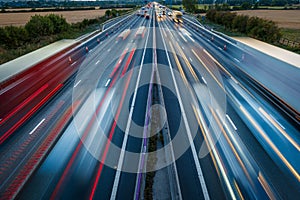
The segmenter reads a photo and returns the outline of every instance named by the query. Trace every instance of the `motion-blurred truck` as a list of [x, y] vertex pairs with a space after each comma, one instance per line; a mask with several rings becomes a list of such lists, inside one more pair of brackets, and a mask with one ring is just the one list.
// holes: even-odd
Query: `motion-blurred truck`
[[182, 12], [178, 11], [173, 11], [172, 18], [175, 23], [182, 23], [183, 22], [182, 17], [183, 16]]

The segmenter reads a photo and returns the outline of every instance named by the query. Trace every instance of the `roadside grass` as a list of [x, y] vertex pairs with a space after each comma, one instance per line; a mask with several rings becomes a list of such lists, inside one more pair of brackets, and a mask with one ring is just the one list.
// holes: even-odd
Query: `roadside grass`
[[[299, 42], [300, 44], [300, 29], [294, 29], [282, 28], [281, 31], [282, 37], [291, 41]], [[287, 50], [292, 51], [296, 53], [300, 54], [300, 48], [292, 47], [280, 44], [276, 45], [282, 48], [287, 49]]]
[[300, 29], [293, 29], [285, 28], [281, 28], [281, 31], [280, 31], [284, 39], [285, 38], [289, 40], [294, 41], [295, 41], [300, 43]]

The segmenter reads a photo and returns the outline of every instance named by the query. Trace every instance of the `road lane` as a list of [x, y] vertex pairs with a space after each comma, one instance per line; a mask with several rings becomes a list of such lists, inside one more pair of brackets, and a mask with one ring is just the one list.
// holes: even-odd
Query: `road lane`
[[[297, 128], [282, 116], [281, 112], [256, 90], [248, 79], [238, 74], [233, 67], [227, 67], [235, 61], [223, 50], [208, 48], [210, 41], [203, 40], [202, 36], [184, 23], [182, 25], [174, 24], [168, 15], [156, 20], [156, 14], [150, 8], [150, 21], [143, 17], [135, 16], [122, 27], [109, 35], [105, 40], [99, 41], [100, 45], [90, 48], [81, 64], [77, 75], [68, 80], [60, 92], [24, 126], [1, 148], [0, 171], [3, 175], [5, 166], [14, 166], [6, 176], [0, 176], [5, 181], [15, 181], [16, 174], [21, 172], [32, 153], [53, 132], [52, 127], [68, 125], [51, 152], [36, 169], [18, 195], [20, 199], [62, 198], [67, 199], [139, 199], [145, 197], [147, 174], [142, 172], [146, 169], [148, 162], [141, 152], [147, 153], [150, 139], [145, 137], [149, 134], [147, 118], [153, 110], [148, 108], [156, 104], [162, 105], [166, 112], [167, 122], [163, 125], [165, 145], [171, 143], [170, 154], [172, 163], [156, 172], [155, 181], [167, 174], [165, 181], [170, 186], [164, 186], [165, 195], [173, 198], [214, 199], [291, 198], [300, 191], [299, 186], [292, 175], [297, 178], [299, 137]], [[65, 113], [77, 104], [80, 105], [71, 122], [62, 124]], [[153, 192], [158, 191], [156, 187], [164, 182], [154, 182]], [[18, 146], [24, 144], [28, 145], [22, 153]], [[160, 86], [149, 83], [159, 79]], [[159, 191], [152, 196], [159, 199]], [[80, 64], [75, 61], [69, 67]], [[208, 151], [206, 156], [201, 156], [204, 151]], [[130, 152], [139, 155], [134, 158]], [[26, 141], [35, 136], [34, 141]], [[157, 99], [156, 90], [160, 91]], [[179, 133], [181, 140], [176, 139]], [[0, 186], [5, 188], [6, 183]], [[182, 146], [188, 147], [182, 150]]]
[[[184, 49], [184, 46], [185, 40], [183, 40], [181, 44], [183, 47]], [[280, 188], [280, 186], [276, 188], [279, 188], [279, 190], [281, 190], [281, 192], [279, 192], [283, 195], [284, 195], [282, 190]], [[294, 191], [296, 189], [295, 186], [294, 184], [291, 185], [294, 185], [293, 187], [295, 188], [293, 189]], [[294, 131], [289, 132], [291, 133]], [[280, 184], [282, 183], [278, 184], [279, 185], [282, 185]], [[179, 35], [178, 38], [180, 38]], [[188, 46], [191, 47], [191, 45]], [[260, 144], [255, 144], [258, 145]], [[193, 58], [192, 60], [194, 60]], [[193, 45], [192, 44], [192, 46], [193, 46]], [[225, 80], [226, 80], [226, 79], [225, 78]], [[297, 154], [297, 153], [296, 152], [296, 154]], [[297, 159], [296, 158], [296, 160], [297, 160]], [[276, 167], [275, 166], [275, 168], [276, 168]]]
[[[81, 97], [82, 90], [84, 86], [88, 89], [89, 89], [89, 86], [91, 83], [91, 79], [89, 79], [94, 76], [91, 76], [91, 74], [93, 71], [95, 75], [95, 70], [94, 70], [87, 68], [84, 64], [84, 70], [80, 71], [84, 74], [82, 77], [87, 77], [85, 78], [80, 80], [80, 84], [76, 85], [77, 86], [75, 87], [80, 89], [80, 91], [78, 95], [79, 100], [82, 96]], [[95, 55], [98, 55], [98, 58], [95, 59], [101, 58], [101, 59], [105, 58], [105, 55], [101, 54], [98, 54], [97, 51], [93, 51], [90, 56], [93, 57], [95, 57]], [[95, 63], [98, 61], [92, 62], [94, 61], [90, 61], [90, 66]], [[138, 21], [140, 21], [140, 19], [135, 19]], [[103, 62], [101, 63], [104, 65], [106, 65]], [[111, 62], [110, 60], [107, 61]], [[94, 83], [92, 83], [92, 84], [96, 84]], [[85, 73], [88, 72], [90, 73]], [[89, 78], [87, 78], [88, 76]], [[100, 56], [102, 57], [99, 57]]]

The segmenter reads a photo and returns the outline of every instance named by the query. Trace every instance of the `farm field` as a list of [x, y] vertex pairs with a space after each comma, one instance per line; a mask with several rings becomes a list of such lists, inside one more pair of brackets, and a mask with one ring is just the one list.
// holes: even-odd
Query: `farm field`
[[250, 16], [256, 16], [262, 18], [268, 19], [273, 21], [277, 23], [279, 27], [283, 28], [294, 29], [300, 29], [300, 10], [246, 10], [242, 11], [233, 11], [237, 13]]
[[[53, 13], [65, 17], [68, 23], [73, 23], [80, 22], [84, 19], [92, 19], [105, 15], [105, 13], [106, 9], [99, 9], [95, 10], [86, 10], [66, 11], [61, 11], [41, 12], [32, 12], [12, 13], [0, 13], [0, 26], [11, 26], [9, 25], [18, 26], [22, 26], [26, 24], [30, 19], [30, 17], [37, 14], [38, 15], [42, 15], [42, 16]], [[125, 9], [127, 8], [123, 8], [121, 9]]]

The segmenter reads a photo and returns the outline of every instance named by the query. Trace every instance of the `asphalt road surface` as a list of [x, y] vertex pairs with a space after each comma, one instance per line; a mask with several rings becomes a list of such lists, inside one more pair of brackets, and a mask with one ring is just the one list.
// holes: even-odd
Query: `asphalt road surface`
[[[184, 17], [183, 23], [175, 23], [170, 15], [160, 15], [159, 6], [147, 8], [148, 18], [134, 14], [109, 22], [104, 32], [87, 45], [75, 61], [66, 64], [66, 68], [77, 67], [73, 74], [66, 80], [58, 85], [53, 95], [7, 138], [0, 144], [0, 199], [197, 199], [291, 199], [300, 194], [300, 139], [299, 120], [288, 113], [272, 100], [272, 96], [285, 89], [284, 99], [299, 97], [299, 69], [287, 69], [291, 77], [278, 76], [267, 68], [272, 63], [281, 62], [275, 59], [261, 59], [254, 49], [244, 49], [246, 57], [237, 58], [238, 53], [229, 45], [223, 48], [200, 30], [204, 28], [189, 16]], [[261, 65], [261, 74], [257, 75], [246, 67]], [[1, 134], [8, 130], [7, 126], [1, 130]], [[277, 68], [279, 75], [282, 69]], [[39, 104], [33, 100], [32, 104]]]

